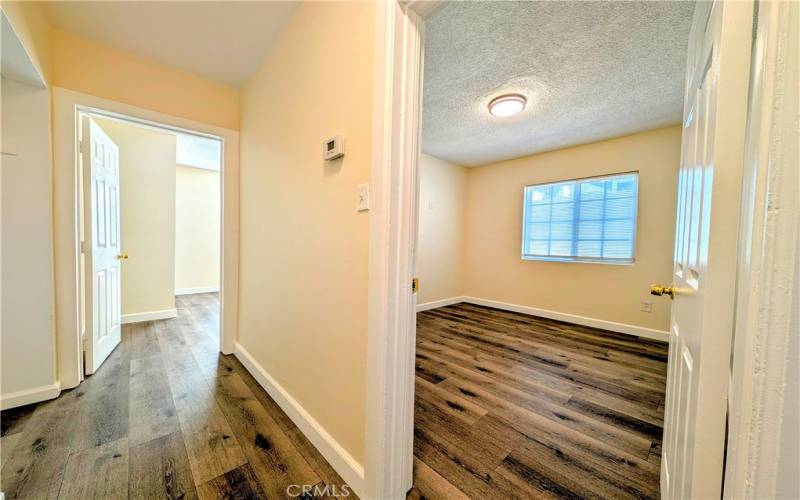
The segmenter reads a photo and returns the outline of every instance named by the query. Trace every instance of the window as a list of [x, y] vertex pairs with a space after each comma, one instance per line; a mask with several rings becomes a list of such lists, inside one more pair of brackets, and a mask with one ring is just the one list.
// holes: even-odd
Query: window
[[221, 140], [186, 134], [177, 134], [176, 143], [176, 163], [181, 165], [219, 171], [220, 170], [221, 150]]
[[638, 172], [529, 186], [524, 189], [523, 238], [522, 258], [532, 260], [586, 261], [592, 262], [629, 263], [634, 262], [638, 183]]

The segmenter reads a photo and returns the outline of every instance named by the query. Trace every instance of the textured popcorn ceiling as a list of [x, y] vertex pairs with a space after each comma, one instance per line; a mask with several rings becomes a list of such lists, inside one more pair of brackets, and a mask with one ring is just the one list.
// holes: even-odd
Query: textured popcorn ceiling
[[[426, 24], [422, 148], [425, 153], [462, 165], [473, 166], [670, 125], [681, 122], [686, 51], [694, 4], [686, 2], [453, 2], [439, 9]], [[529, 102], [524, 112], [512, 118], [492, 118], [486, 106], [494, 96], [510, 92], [525, 94]]]

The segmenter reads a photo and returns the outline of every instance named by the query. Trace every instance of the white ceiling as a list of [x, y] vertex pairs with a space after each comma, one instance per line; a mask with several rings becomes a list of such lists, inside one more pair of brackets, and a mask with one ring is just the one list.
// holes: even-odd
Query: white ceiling
[[[686, 51], [694, 4], [687, 2], [452, 2], [439, 9], [426, 25], [422, 147], [425, 153], [466, 166], [474, 166], [549, 150], [610, 138], [677, 123], [681, 120]], [[486, 105], [494, 96], [509, 92], [523, 93], [529, 100], [526, 110], [515, 117], [500, 119], [489, 116]]]
[[241, 86], [257, 67], [283, 27], [299, 4], [299, 1], [285, 2], [189, 1], [127, 2], [60, 1], [47, 3], [48, 15], [53, 26], [146, 58], [150, 59], [236, 87]]

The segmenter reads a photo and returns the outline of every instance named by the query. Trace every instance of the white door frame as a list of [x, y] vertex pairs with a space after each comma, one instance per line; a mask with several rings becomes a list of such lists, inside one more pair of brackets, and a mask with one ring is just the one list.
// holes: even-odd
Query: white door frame
[[[798, 169], [798, 96], [800, 5], [795, 2], [760, 2], [751, 68], [749, 108], [744, 164], [744, 186], [742, 198], [735, 329], [729, 410], [728, 454], [723, 494], [725, 498], [789, 498], [798, 495], [796, 462], [799, 444], [797, 414], [787, 410], [787, 402], [798, 398], [797, 374], [788, 368], [800, 358], [797, 338], [793, 347], [790, 339], [798, 333], [797, 303], [800, 287], [800, 271], [796, 264], [800, 254], [800, 173]], [[796, 490], [786, 489], [792, 480]]]
[[78, 116], [80, 112], [104, 114], [154, 126], [211, 135], [222, 139], [223, 159], [221, 169], [221, 228], [220, 347], [224, 354], [233, 353], [237, 336], [238, 320], [239, 187], [239, 132], [161, 113], [53, 86], [53, 93], [54, 209], [54, 231], [56, 358], [57, 374], [62, 390], [77, 386], [82, 378], [82, 350], [79, 323], [80, 306], [79, 289], [79, 260], [80, 250], [78, 210]]
[[373, 152], [371, 176], [371, 192], [368, 301], [368, 353], [365, 440], [365, 477], [367, 498], [403, 498], [412, 484], [415, 324], [415, 302], [411, 289], [414, 267], [413, 249], [416, 241], [417, 163], [419, 156], [419, 120], [422, 77], [424, 20], [441, 4], [423, 1], [403, 2], [376, 2], [373, 122]]

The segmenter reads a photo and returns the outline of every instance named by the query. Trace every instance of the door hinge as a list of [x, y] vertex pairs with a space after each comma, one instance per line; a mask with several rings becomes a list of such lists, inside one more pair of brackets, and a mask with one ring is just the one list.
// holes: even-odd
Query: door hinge
[[80, 244], [80, 252], [82, 253], [86, 253], [86, 243], [85, 241], [81, 241]]
[[88, 350], [87, 349], [87, 341], [88, 339], [84, 332], [81, 337], [81, 344], [84, 351]]
[[412, 279], [412, 293], [417, 293], [419, 289], [419, 278], [416, 277]]

